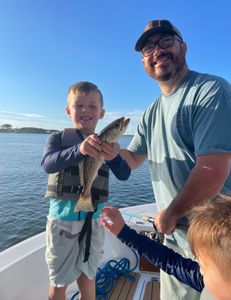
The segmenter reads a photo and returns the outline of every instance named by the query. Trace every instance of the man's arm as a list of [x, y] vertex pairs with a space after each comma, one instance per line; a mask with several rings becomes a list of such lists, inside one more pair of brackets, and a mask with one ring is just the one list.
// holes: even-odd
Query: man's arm
[[145, 160], [148, 157], [145, 155], [141, 155], [133, 153], [126, 149], [120, 149], [120, 154], [123, 159], [127, 162], [131, 169], [135, 169], [142, 165], [142, 164]]
[[161, 211], [156, 215], [155, 220], [157, 226], [163, 233], [167, 234], [171, 234], [174, 230], [179, 219], [181, 217], [187, 213], [192, 207], [200, 204], [205, 201], [210, 200], [217, 196], [217, 195], [223, 187], [226, 180], [230, 172], [231, 168], [231, 153], [217, 153], [215, 154], [197, 156], [196, 166], [192, 169], [191, 173], [179, 194], [175, 197], [171, 203], [165, 210]]

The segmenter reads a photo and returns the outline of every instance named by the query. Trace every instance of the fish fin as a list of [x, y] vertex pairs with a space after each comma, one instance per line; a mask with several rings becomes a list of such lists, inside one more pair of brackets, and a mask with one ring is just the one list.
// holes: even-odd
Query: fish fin
[[91, 195], [86, 195], [80, 194], [80, 196], [75, 207], [74, 211], [76, 212], [80, 211], [84, 211], [88, 212], [93, 211], [95, 210], [94, 205], [93, 206]]
[[81, 194], [84, 192], [84, 186], [80, 185], [82, 186], [79, 186], [79, 188], [78, 193]]

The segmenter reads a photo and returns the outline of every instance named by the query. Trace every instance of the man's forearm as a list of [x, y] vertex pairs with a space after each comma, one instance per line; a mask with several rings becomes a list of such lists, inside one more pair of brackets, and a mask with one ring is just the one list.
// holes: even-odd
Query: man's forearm
[[[166, 210], [166, 213], [170, 215], [175, 215], [178, 219], [182, 216], [195, 205], [198, 205], [207, 200], [213, 199], [222, 189], [227, 178], [230, 172], [230, 158], [219, 155], [211, 155], [207, 163], [206, 158], [199, 159], [196, 165], [187, 180], [182, 189], [169, 206]], [[212, 158], [215, 160], [211, 163]]]
[[146, 158], [146, 156], [144, 155], [140, 155], [133, 153], [126, 149], [120, 149], [120, 154], [122, 158], [126, 161], [131, 169], [135, 169], [142, 165], [142, 164]]

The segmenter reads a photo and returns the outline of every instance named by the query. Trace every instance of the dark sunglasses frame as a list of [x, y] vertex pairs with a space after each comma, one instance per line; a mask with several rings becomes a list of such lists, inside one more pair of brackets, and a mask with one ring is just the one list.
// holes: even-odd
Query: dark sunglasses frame
[[[162, 49], [164, 49], [172, 47], [174, 44], [175, 40], [177, 40], [182, 43], [184, 41], [177, 36], [173, 34], [174, 35], [168, 34], [170, 35], [163, 36], [158, 40], [154, 42], [151, 42], [147, 44], [143, 47], [141, 51], [143, 56], [146, 57], [151, 56], [155, 51], [157, 45]], [[148, 53], [145, 53], [145, 47], [149, 46], [150, 48], [151, 44], [153, 46]], [[165, 46], [164, 41], [164, 40], [168, 39], [166, 38], [170, 38], [170, 44], [165, 43], [167, 44]]]

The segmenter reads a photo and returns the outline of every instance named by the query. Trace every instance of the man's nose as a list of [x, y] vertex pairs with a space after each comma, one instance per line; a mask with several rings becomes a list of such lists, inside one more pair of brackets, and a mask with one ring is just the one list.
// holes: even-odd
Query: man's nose
[[162, 48], [158, 45], [160, 44], [156, 44], [155, 49], [153, 53], [155, 55], [159, 54], [162, 50]]

